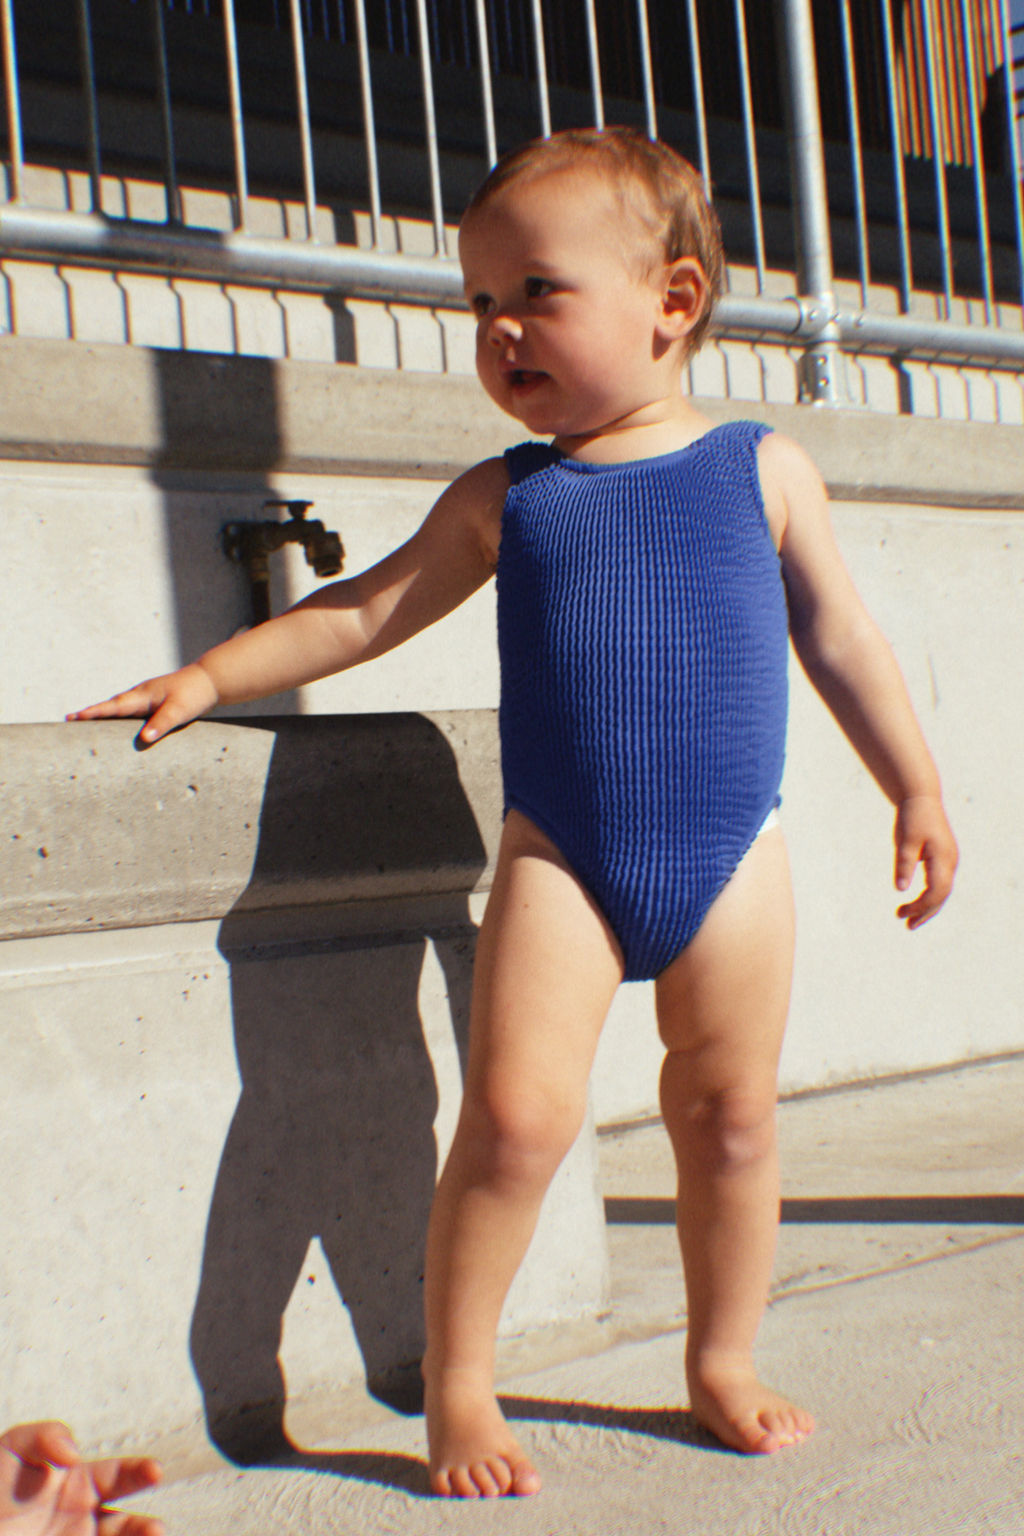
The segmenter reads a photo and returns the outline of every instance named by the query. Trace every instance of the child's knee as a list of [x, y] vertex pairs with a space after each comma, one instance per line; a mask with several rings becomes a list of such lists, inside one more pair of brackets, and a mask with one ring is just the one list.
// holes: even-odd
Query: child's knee
[[711, 1173], [743, 1172], [774, 1156], [776, 1145], [775, 1094], [756, 1089], [729, 1088], [706, 1090], [675, 1098], [671, 1104], [663, 1102], [663, 1112], [677, 1155]]
[[474, 1091], [468, 1087], [462, 1113], [463, 1132], [473, 1140], [478, 1166], [497, 1179], [529, 1182], [550, 1180], [574, 1142], [583, 1122], [586, 1102], [559, 1095], [544, 1086], [501, 1083]]

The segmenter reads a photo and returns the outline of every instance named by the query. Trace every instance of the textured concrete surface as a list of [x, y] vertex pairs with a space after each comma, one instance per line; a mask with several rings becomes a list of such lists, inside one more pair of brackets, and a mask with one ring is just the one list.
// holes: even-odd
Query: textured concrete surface
[[785, 1196], [777, 1282], [759, 1346], [764, 1376], [808, 1403], [819, 1417], [819, 1431], [806, 1445], [765, 1460], [747, 1460], [723, 1451], [693, 1424], [684, 1408], [682, 1313], [664, 1310], [675, 1277], [674, 1256], [662, 1241], [672, 1172], [654, 1128], [603, 1138], [605, 1184], [614, 1234], [613, 1309], [603, 1325], [509, 1342], [502, 1356], [502, 1387], [508, 1411], [546, 1475], [543, 1493], [529, 1501], [453, 1507], [425, 1495], [422, 1422], [389, 1412], [354, 1393], [296, 1407], [288, 1424], [298, 1449], [290, 1465], [242, 1469], [221, 1463], [195, 1438], [167, 1446], [168, 1482], [145, 1500], [177, 1532], [213, 1536], [332, 1532], [366, 1536], [492, 1531], [527, 1536], [602, 1536], [622, 1532], [715, 1536], [1016, 1536], [1024, 1526], [1024, 1382], [1020, 1370], [1024, 1325], [1019, 1278], [1024, 1257], [1024, 1138], [1019, 1117], [1024, 1061], [1019, 1058], [945, 1074], [789, 1101], [781, 1109]]
[[0, 788], [6, 835], [0, 846], [0, 938], [199, 921], [248, 911], [419, 898], [488, 888], [501, 822], [497, 727], [494, 711], [459, 711], [442, 715], [396, 714], [265, 719], [257, 724], [199, 721], [143, 752], [136, 749], [137, 720], [0, 727]]
[[[0, 341], [0, 459], [150, 466], [158, 470], [285, 470], [298, 474], [382, 475], [447, 480], [481, 459], [521, 439], [522, 430], [485, 397], [475, 377], [286, 359], [181, 351], [15, 336]], [[967, 402], [939, 419], [871, 411], [817, 411], [794, 405], [792, 388], [766, 395], [758, 389], [735, 389], [735, 366], [715, 369], [718, 348], [711, 348], [694, 378], [693, 395], [712, 419], [754, 414], [799, 439], [815, 459], [835, 497], [1018, 508], [1024, 499], [1019, 474], [1022, 432], [1018, 413], [1003, 420], [970, 420]], [[747, 353], [756, 378], [764, 369], [748, 344], [734, 343]]]

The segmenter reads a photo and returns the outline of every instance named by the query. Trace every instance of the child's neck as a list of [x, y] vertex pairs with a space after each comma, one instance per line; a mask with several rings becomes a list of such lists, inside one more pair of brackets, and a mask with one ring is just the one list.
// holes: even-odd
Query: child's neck
[[708, 431], [714, 424], [683, 397], [660, 401], [588, 433], [554, 438], [554, 445], [566, 456], [590, 463], [619, 463], [658, 457], [684, 448]]

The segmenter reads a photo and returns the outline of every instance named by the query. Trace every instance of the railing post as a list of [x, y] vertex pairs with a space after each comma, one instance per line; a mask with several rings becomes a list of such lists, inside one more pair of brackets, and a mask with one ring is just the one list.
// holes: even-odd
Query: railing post
[[802, 334], [809, 339], [799, 366], [800, 399], [816, 405], [836, 406], [848, 402], [840, 349], [840, 333], [837, 325], [822, 131], [810, 0], [776, 0], [775, 11], [780, 44], [783, 91], [786, 104], [797, 259], [797, 282], [804, 318]]

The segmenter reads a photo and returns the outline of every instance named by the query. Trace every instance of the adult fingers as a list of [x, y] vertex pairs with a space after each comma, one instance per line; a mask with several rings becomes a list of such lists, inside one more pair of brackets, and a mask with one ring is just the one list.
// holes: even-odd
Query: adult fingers
[[65, 1467], [74, 1465], [80, 1458], [69, 1427], [61, 1421], [39, 1421], [12, 1427], [0, 1436], [0, 1447], [10, 1452], [22, 1462], [39, 1466], [50, 1464]]

